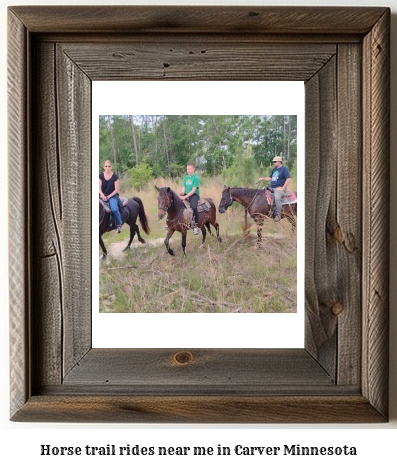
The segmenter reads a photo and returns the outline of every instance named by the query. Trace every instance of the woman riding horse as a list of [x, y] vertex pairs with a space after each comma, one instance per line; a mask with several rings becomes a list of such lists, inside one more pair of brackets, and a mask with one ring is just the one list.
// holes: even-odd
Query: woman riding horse
[[112, 165], [110, 161], [106, 160], [103, 165], [104, 171], [99, 174], [99, 195], [102, 200], [109, 203], [110, 208], [113, 216], [116, 222], [117, 230], [118, 233], [121, 233], [122, 221], [118, 207], [119, 203], [119, 199], [118, 195], [119, 191], [119, 178], [117, 174], [112, 172]]

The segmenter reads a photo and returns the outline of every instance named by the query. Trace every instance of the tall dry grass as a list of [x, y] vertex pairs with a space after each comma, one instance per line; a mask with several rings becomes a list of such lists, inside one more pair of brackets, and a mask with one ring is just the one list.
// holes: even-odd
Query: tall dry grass
[[[236, 203], [224, 214], [216, 214], [223, 242], [219, 243], [216, 238], [208, 235], [205, 244], [201, 248], [201, 235], [195, 236], [189, 230], [185, 258], [182, 253], [180, 233], [175, 233], [170, 243], [175, 253], [174, 258], [168, 254], [163, 243], [165, 236], [164, 221], [157, 221], [157, 193], [154, 187], [170, 186], [173, 190], [179, 192], [179, 185], [168, 179], [159, 179], [151, 183], [146, 190], [124, 196], [139, 196], [144, 203], [151, 229], [150, 237], [145, 235], [147, 244], [143, 245], [138, 243], [130, 250], [119, 256], [117, 249], [126, 243], [129, 231], [128, 226], [124, 227], [121, 234], [110, 233], [104, 239], [109, 251], [109, 257], [100, 263], [100, 312], [178, 312], [182, 313], [211, 312], [296, 312], [297, 259], [296, 254], [296, 236], [292, 234], [291, 226], [286, 220], [276, 224], [270, 220], [264, 223], [262, 248], [258, 249], [256, 242], [256, 228], [249, 217], [250, 229], [244, 234], [244, 209]], [[201, 196], [212, 198], [218, 208], [223, 187], [216, 181], [209, 181], [201, 189]]]

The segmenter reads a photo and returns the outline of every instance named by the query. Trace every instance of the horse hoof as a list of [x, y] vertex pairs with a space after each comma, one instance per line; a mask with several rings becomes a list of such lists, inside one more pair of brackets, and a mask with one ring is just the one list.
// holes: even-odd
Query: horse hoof
[[174, 256], [174, 253], [172, 249], [171, 249], [167, 252], [172, 256]]
[[220, 237], [218, 237], [218, 242], [222, 243], [220, 242], [222, 242], [222, 238]]
[[131, 247], [128, 245], [123, 249], [123, 253], [124, 252], [130, 249]]
[[147, 242], [142, 238], [137, 239], [140, 241], [138, 242], [142, 242], [140, 243], [144, 244]]

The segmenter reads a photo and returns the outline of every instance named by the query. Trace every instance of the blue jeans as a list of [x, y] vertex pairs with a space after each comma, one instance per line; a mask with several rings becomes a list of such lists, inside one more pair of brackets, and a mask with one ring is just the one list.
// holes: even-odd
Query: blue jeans
[[117, 196], [113, 196], [108, 200], [112, 214], [115, 220], [117, 225], [122, 225], [122, 222], [120, 214], [118, 207], [118, 200]]

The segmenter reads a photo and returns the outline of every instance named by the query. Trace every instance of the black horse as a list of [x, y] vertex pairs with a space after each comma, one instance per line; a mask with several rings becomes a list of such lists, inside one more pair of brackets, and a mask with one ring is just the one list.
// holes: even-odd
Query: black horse
[[[123, 212], [120, 214], [123, 223], [127, 223], [130, 227], [130, 239], [124, 251], [130, 248], [133, 239], [136, 233], [140, 242], [145, 244], [145, 240], [140, 235], [139, 227], [136, 223], [138, 215], [143, 230], [147, 234], [151, 233], [141, 198], [135, 197], [128, 200], [128, 204], [124, 208]], [[112, 222], [110, 213], [106, 212], [100, 200], [99, 203], [99, 242], [103, 252], [103, 258], [107, 257], [107, 251], [101, 236], [106, 232], [116, 229], [116, 225], [112, 217]]]

